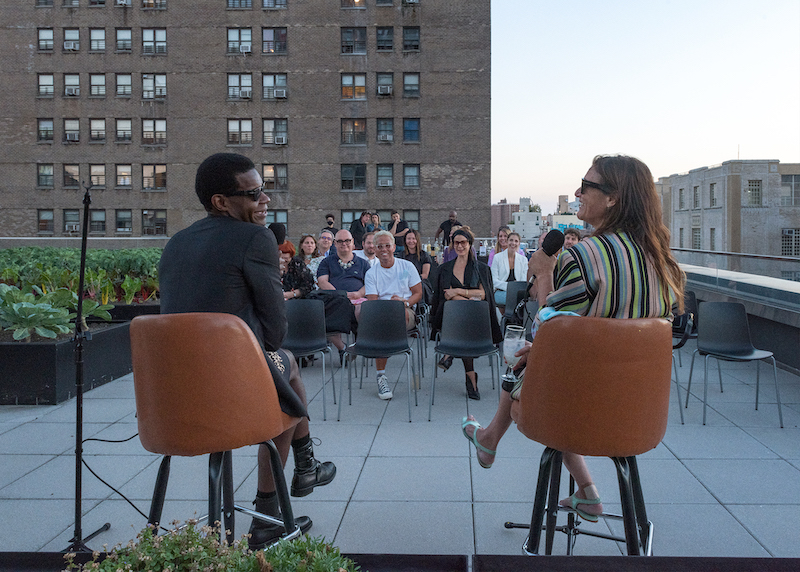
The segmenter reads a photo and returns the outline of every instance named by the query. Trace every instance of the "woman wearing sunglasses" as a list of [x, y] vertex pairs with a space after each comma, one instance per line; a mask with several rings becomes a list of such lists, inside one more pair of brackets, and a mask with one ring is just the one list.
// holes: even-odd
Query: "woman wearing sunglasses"
[[[639, 160], [629, 156], [597, 156], [574, 195], [581, 201], [577, 217], [595, 227], [593, 234], [557, 256], [548, 256], [541, 248], [532, 255], [529, 266], [529, 276], [536, 275], [535, 293], [542, 306], [593, 317], [626, 318], [671, 317], [673, 303], [682, 304], [684, 276], [669, 248], [669, 232], [662, 220], [661, 205], [649, 168]], [[496, 415], [485, 429], [470, 416], [462, 420], [462, 432], [476, 446], [479, 463], [484, 469], [492, 466], [500, 440], [512, 422], [510, 393], [503, 389]], [[601, 499], [582, 456], [564, 451], [563, 461], [578, 485], [577, 493], [560, 501], [561, 505], [573, 508], [587, 521], [596, 522], [602, 511]], [[521, 357], [518, 368], [527, 361], [529, 345], [516, 354]], [[580, 410], [569, 414], [580, 415]]]

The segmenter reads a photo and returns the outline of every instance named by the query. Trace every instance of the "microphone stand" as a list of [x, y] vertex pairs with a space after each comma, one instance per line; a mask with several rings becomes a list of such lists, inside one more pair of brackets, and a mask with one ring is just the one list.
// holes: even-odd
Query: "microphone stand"
[[87, 185], [83, 182], [85, 190], [83, 201], [84, 206], [78, 291], [76, 315], [75, 336], [76, 394], [76, 414], [75, 483], [75, 521], [73, 537], [64, 552], [93, 552], [84, 543], [110, 528], [110, 523], [106, 523], [100, 528], [83, 539], [81, 526], [82, 514], [82, 473], [83, 411], [83, 339], [91, 340], [91, 336], [83, 331], [82, 324], [82, 303], [84, 292], [86, 257], [88, 238], [89, 216], [89, 208], [91, 201], [90, 191], [92, 184]]

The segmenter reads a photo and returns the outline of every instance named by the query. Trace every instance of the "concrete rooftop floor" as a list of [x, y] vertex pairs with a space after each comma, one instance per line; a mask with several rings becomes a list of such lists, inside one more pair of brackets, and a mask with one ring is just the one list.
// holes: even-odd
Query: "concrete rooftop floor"
[[[408, 422], [404, 358], [390, 358], [388, 369], [396, 397], [388, 403], [377, 399], [374, 366], [362, 389], [354, 385], [352, 406], [345, 401], [340, 422], [327, 385], [327, 421], [323, 421], [320, 360], [302, 372], [309, 393], [313, 436], [321, 441], [315, 448], [317, 458], [337, 463], [337, 479], [304, 498], [292, 500], [296, 515], [309, 514], [315, 523], [309, 534], [324, 537], [346, 553], [489, 554], [519, 555], [527, 531], [504, 529], [504, 521], [529, 522], [542, 445], [529, 441], [512, 426], [500, 447], [495, 465], [488, 471], [478, 466], [473, 449], [461, 434], [460, 419], [470, 413], [486, 425], [496, 409], [497, 393], [492, 391], [488, 358], [477, 359], [482, 401], [466, 400], [461, 362], [439, 377], [432, 422], [426, 420], [434, 364], [431, 344], [413, 423]], [[770, 367], [763, 365], [760, 410], [754, 410], [756, 364], [723, 363], [724, 393], [720, 393], [715, 370], [710, 371], [708, 425], [702, 426], [702, 367], [696, 372], [685, 425], [681, 425], [673, 388], [669, 427], [661, 445], [639, 458], [648, 515], [655, 525], [654, 554], [663, 556], [800, 557], [800, 529], [793, 524], [800, 507], [800, 378], [778, 370], [785, 428], [780, 430]], [[0, 521], [7, 523], [0, 538], [0, 551], [59, 551], [67, 547], [73, 532], [75, 399], [56, 406], [0, 406]], [[147, 513], [159, 460], [133, 439], [125, 443], [86, 442], [84, 456], [90, 467]], [[108, 521], [112, 527], [88, 543], [91, 548], [101, 549], [131, 540], [147, 521], [85, 469], [83, 473], [83, 530], [86, 535]], [[132, 373], [85, 394], [84, 438], [123, 439], [137, 434]], [[192, 458], [174, 458], [163, 522], [193, 518], [206, 513], [207, 456]], [[235, 451], [236, 502], [247, 505], [255, 496], [256, 446]], [[612, 462], [601, 457], [588, 459], [608, 512], [619, 512], [618, 488]], [[583, 555], [624, 555], [625, 546], [581, 535], [574, 552]], [[682, 350], [681, 385], [686, 388], [693, 345]], [[250, 518], [238, 515], [236, 534], [246, 534]], [[565, 535], [557, 534], [554, 553], [565, 553]], [[292, 459], [286, 467], [287, 483], [292, 474]], [[337, 386], [341, 378], [336, 356]]]

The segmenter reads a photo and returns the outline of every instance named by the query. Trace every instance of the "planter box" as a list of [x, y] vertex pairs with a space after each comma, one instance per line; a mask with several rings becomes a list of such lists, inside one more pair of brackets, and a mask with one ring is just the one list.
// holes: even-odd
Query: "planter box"
[[141, 315], [160, 314], [160, 302], [146, 302], [148, 303], [136, 304], [114, 304], [114, 307], [109, 311], [114, 321], [130, 321], [135, 317]]
[[[0, 342], [0, 405], [17, 404], [29, 405], [56, 404], [75, 396], [75, 343], [71, 340], [47, 342]], [[132, 370], [129, 331], [129, 322], [111, 324], [102, 330], [90, 331], [93, 339], [84, 341], [83, 347], [84, 367], [84, 392], [128, 373]]]

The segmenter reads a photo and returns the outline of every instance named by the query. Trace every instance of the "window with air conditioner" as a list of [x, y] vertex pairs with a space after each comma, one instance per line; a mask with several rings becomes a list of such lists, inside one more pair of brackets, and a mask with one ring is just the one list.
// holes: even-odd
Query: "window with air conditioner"
[[389, 72], [378, 72], [376, 76], [377, 94], [384, 96], [391, 95], [393, 91], [393, 73]]
[[131, 5], [131, 0], [115, 0], [115, 2], [116, 6], [123, 7], [130, 7]]
[[393, 142], [393, 118], [378, 118], [376, 122], [377, 128], [377, 140], [381, 142]]
[[228, 74], [227, 79], [227, 91], [229, 99], [252, 99], [252, 74]]
[[243, 54], [251, 52], [252, 42], [252, 32], [251, 28], [227, 28], [227, 54]]
[[383, 188], [393, 187], [393, 164], [377, 164], [376, 170], [377, 186]]
[[241, 89], [240, 88], [238, 97], [241, 99], [251, 99], [252, 97], [252, 89], [247, 88], [249, 89]]
[[75, 28], [66, 28], [63, 33], [64, 35], [64, 51], [78, 51], [80, 48], [80, 36], [79, 29]]
[[80, 78], [79, 74], [64, 74], [64, 95], [70, 97], [76, 97], [80, 95]]
[[274, 74], [266, 73], [262, 75], [262, 97], [265, 99], [283, 99], [287, 97], [287, 74]]
[[288, 142], [288, 119], [278, 118], [263, 119], [263, 144], [268, 145], [286, 145]]
[[63, 123], [64, 125], [64, 137], [65, 141], [70, 142], [78, 142], [80, 137], [79, 126], [79, 119], [64, 119]]

